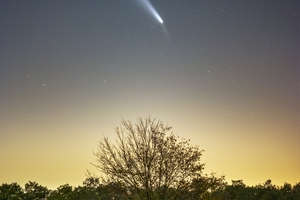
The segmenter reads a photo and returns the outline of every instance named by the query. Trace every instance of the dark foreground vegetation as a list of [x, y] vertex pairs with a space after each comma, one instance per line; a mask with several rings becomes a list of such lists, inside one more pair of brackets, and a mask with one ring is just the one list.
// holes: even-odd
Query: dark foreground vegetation
[[67, 184], [63, 185], [52, 191], [34, 182], [26, 183], [24, 189], [16, 183], [0, 185], [0, 200], [38, 200], [42, 199], [53, 200], [155, 200], [272, 200], [300, 200], [300, 183], [296, 183], [294, 186], [286, 183], [281, 187], [273, 185], [269, 179], [265, 183], [250, 187], [245, 185], [241, 180], [232, 181], [230, 185], [225, 182], [225, 176], [218, 177], [213, 173], [209, 175], [203, 173], [205, 164], [201, 162], [201, 158], [203, 151], [197, 146], [190, 145], [190, 140], [181, 139], [172, 132], [172, 127], [162, 123], [162, 121], [148, 117], [144, 118], [138, 118], [135, 124], [129, 121], [122, 120], [120, 127], [116, 128], [117, 138], [113, 143], [106, 137], [99, 141], [98, 149], [94, 154], [97, 162], [93, 165], [102, 173], [100, 177], [92, 176], [89, 172], [82, 186], [74, 187]]
[[[82, 186], [73, 187], [68, 184], [62, 185], [55, 190], [51, 190], [35, 182], [30, 182], [26, 183], [24, 188], [17, 183], [3, 184], [0, 187], [0, 200], [113, 200], [140, 200], [140, 196], [131, 189], [119, 184], [112, 183], [108, 184], [100, 184], [98, 178], [90, 177], [84, 181]], [[228, 184], [225, 182], [217, 182], [213, 185], [196, 186], [190, 192], [174, 197], [172, 193], [173, 189], [172, 188], [168, 189], [166, 199], [189, 200], [300, 200], [300, 182], [293, 185], [286, 183], [282, 186], [276, 186], [271, 183], [271, 180], [267, 180], [265, 183], [254, 186], [247, 186], [240, 180]]]

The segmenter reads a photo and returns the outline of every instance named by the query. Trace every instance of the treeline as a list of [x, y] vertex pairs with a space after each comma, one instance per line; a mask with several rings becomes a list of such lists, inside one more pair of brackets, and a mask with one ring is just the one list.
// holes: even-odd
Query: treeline
[[[83, 182], [83, 186], [73, 187], [68, 184], [62, 185], [55, 190], [51, 190], [46, 187], [30, 181], [26, 183], [23, 189], [19, 184], [15, 183], [9, 184], [5, 183], [0, 186], [0, 200], [112, 200], [110, 199], [119, 200], [139, 200], [140, 198], [134, 189], [127, 188], [121, 184], [113, 183], [101, 184], [99, 178], [89, 177]], [[168, 189], [167, 195], [166, 199], [183, 200], [300, 200], [300, 182], [293, 185], [286, 183], [282, 186], [272, 185], [271, 180], [267, 180], [265, 183], [254, 186], [246, 186], [242, 180], [232, 181], [231, 185], [223, 181], [219, 181], [225, 179], [218, 179], [218, 181], [213, 181], [209, 184], [205, 183], [207, 185], [194, 184], [195, 187], [186, 192], [181, 195], [176, 194], [176, 196], [172, 196], [172, 188]]]

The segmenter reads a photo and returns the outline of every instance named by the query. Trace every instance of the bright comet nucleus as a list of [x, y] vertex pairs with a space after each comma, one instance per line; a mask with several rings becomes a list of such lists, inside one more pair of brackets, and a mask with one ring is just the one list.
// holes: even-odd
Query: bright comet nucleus
[[159, 18], [158, 19], [160, 23], [163, 23], [163, 21], [158, 15]]

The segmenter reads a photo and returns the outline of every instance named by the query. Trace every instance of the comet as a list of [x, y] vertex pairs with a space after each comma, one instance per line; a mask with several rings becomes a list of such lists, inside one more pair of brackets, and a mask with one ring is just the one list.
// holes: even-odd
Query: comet
[[163, 20], [162, 19], [158, 13], [149, 0], [138, 0], [145, 9], [152, 15], [162, 24], [163, 24]]

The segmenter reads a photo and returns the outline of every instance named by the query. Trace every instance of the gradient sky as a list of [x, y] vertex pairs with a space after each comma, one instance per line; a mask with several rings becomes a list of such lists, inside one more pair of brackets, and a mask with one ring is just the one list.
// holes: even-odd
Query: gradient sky
[[170, 125], [179, 136], [191, 139], [191, 143], [205, 150], [202, 161], [206, 163], [205, 173], [215, 172], [226, 175], [226, 181], [241, 179], [248, 185], [255, 185], [271, 178], [274, 184], [281, 185], [285, 182], [293, 184], [300, 181], [300, 125], [299, 18], [299, 0], [277, 0], [248, 1], [232, 0], [221, 1], [203, 0], [150, 0], [164, 21], [163, 25], [136, 0], [87, 0], [57, 1], [17, 0], [19, 1], [0, 1], [0, 184], [16, 182], [22, 185], [30, 180], [53, 189], [65, 183], [75, 186], [82, 184], [87, 169], [96, 174], [97, 170], [90, 164], [96, 160], [92, 153], [97, 150], [97, 143], [104, 135], [115, 138], [114, 128], [120, 125], [121, 118], [135, 121], [137, 117], [155, 117]]

